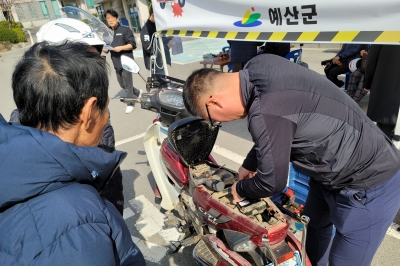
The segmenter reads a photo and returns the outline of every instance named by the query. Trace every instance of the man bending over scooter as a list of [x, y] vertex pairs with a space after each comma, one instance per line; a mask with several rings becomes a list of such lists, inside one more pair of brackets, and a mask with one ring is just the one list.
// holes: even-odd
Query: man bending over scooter
[[[254, 145], [239, 169], [239, 180], [231, 187], [235, 203], [247, 198], [265, 198], [281, 192], [286, 186], [290, 161], [303, 172], [310, 176], [309, 192], [305, 207], [304, 214], [310, 217], [309, 229], [307, 235], [307, 253], [313, 265], [335, 265], [340, 266], [369, 265], [387, 230], [400, 207], [400, 195], [397, 190], [400, 185], [400, 152], [384, 134], [380, 131], [355, 102], [328, 80], [315, 72], [274, 55], [259, 55], [248, 62], [244, 69], [237, 73], [225, 73], [205, 68], [195, 71], [187, 80], [183, 90], [184, 103], [190, 114], [208, 119], [223, 122], [247, 117]], [[332, 241], [333, 224], [337, 230]], [[332, 246], [328, 251], [331, 240]]]

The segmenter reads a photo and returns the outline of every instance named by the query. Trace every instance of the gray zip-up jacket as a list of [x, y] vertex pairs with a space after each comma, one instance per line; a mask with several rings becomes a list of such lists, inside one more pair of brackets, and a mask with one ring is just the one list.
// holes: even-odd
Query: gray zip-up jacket
[[374, 124], [348, 95], [320, 74], [275, 55], [258, 55], [250, 61], [239, 74], [242, 99], [248, 110], [248, 127], [255, 144], [242, 165], [245, 169], [257, 171], [256, 177], [239, 181], [237, 185], [238, 194], [242, 197], [257, 198], [271, 196], [282, 191], [286, 186], [289, 162], [325, 186], [328, 190], [337, 191], [344, 189], [367, 189], [383, 183], [391, 178], [400, 168], [400, 153], [391, 142]]

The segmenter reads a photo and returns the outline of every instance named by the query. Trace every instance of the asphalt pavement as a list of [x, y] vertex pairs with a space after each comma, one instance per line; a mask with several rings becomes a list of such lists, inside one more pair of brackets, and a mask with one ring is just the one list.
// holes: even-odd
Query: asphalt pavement
[[[111, 120], [115, 132], [117, 149], [129, 152], [128, 156], [121, 166], [124, 178], [124, 187], [125, 205], [124, 218], [131, 232], [132, 237], [144, 254], [149, 265], [195, 265], [191, 256], [192, 247], [183, 248], [175, 254], [169, 255], [167, 249], [169, 241], [179, 239], [179, 232], [175, 229], [164, 230], [162, 222], [165, 211], [160, 209], [159, 200], [153, 196], [153, 187], [155, 183], [143, 146], [143, 135], [155, 117], [155, 113], [140, 109], [139, 104], [131, 114], [125, 114], [124, 110], [125, 106], [119, 101], [119, 97], [125, 95], [118, 84], [109, 55], [107, 55], [107, 61], [110, 65], [110, 85], [109, 89]], [[239, 167], [244, 157], [252, 146], [251, 138], [247, 130], [247, 120], [238, 120], [223, 124], [212, 154], [219, 164], [235, 170]], [[12, 97], [11, 82], [12, 72], [18, 60], [22, 55], [25, 49], [0, 54], [0, 78], [2, 85], [0, 89], [0, 112], [7, 120], [15, 105]], [[396, 231], [397, 225], [389, 230], [374, 259], [372, 266], [391, 265], [400, 265], [400, 234]], [[339, 49], [334, 46], [328, 47], [314, 46], [303, 48], [303, 61], [307, 62], [311, 70], [324, 74], [319, 61], [333, 57]], [[197, 60], [188, 62], [174, 61], [172, 56], [173, 63], [169, 70], [170, 75], [177, 78], [184, 79], [194, 70], [202, 67]], [[147, 71], [144, 66], [140, 51], [135, 51], [135, 58], [141, 69], [141, 74], [147, 76]], [[196, 51], [190, 47], [192, 40], [184, 43], [192, 53], [203, 54], [202, 46], [193, 42], [193, 46], [197, 45], [200, 50]], [[145, 85], [138, 75], [134, 75], [134, 83], [137, 88], [145, 90]], [[359, 103], [365, 112], [368, 101], [368, 95]], [[201, 43], [207, 46], [208, 40], [201, 40]], [[394, 222], [399, 223], [399, 216]], [[207, 48], [206, 52], [211, 50]]]

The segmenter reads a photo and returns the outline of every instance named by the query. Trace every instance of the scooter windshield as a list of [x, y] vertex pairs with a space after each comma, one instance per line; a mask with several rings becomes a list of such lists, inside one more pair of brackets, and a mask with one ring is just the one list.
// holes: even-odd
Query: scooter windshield
[[97, 34], [105, 43], [107, 45], [111, 45], [113, 39], [113, 35], [111, 30], [99, 19], [83, 10], [76, 7], [70, 6], [65, 6], [60, 9], [60, 16], [54, 16], [50, 19], [52, 20], [60, 18], [70, 18], [78, 20], [83, 22], [90, 26], [93, 32]]

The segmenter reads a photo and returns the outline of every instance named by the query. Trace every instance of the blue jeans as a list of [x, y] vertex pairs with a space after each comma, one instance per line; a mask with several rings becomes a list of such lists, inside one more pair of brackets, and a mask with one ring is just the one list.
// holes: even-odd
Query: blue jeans
[[[327, 266], [329, 260], [329, 266], [363, 266], [370, 265], [375, 253], [382, 241], [388, 228], [396, 215], [400, 207], [400, 171], [389, 180], [384, 183], [372, 188], [364, 190], [343, 190], [339, 192], [329, 191], [319, 183], [310, 177], [309, 192], [305, 206], [304, 214], [310, 217], [310, 222], [308, 228], [306, 247], [307, 253], [313, 266]], [[332, 239], [332, 233], [333, 225], [335, 226], [336, 233]]]

